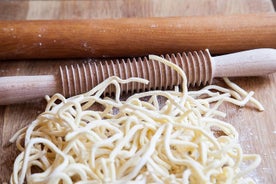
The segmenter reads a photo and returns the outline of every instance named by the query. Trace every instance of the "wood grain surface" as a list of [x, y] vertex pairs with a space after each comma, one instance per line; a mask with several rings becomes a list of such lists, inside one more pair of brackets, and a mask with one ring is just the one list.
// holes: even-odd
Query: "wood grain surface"
[[265, 13], [237, 15], [198, 16], [166, 17], [122, 18], [115, 19], [51, 20], [8, 20], [0, 21], [0, 60], [9, 59], [44, 59], [90, 58], [136, 56], [147, 55], [153, 53], [157, 54], [174, 53], [208, 48], [212, 54], [220, 54], [264, 47], [262, 48], [276, 47], [276, 14], [274, 13]]
[[[95, 18], [145, 17], [154, 17], [208, 15], [222, 15], [267, 12], [273, 12], [274, 10], [271, 0], [173, 0], [175, 1], [165, 0], [161, 1], [155, 0], [100, 0], [88, 1], [84, 0], [80, 1], [67, 0], [61, 1], [31, 1], [10, 1], [0, 1], [0, 19], [5, 20], [48, 19], [72, 19]], [[255, 91], [255, 97], [261, 101], [265, 108], [265, 112], [258, 112], [250, 105], [244, 108], [238, 108], [228, 104], [223, 106], [222, 110], [227, 112], [226, 120], [235, 126], [240, 134], [240, 139], [244, 152], [261, 154], [262, 162], [258, 169], [251, 174], [257, 183], [276, 183], [276, 115], [276, 97], [275, 90], [276, 74], [261, 77], [241, 78], [233, 78], [232, 80], [248, 91], [251, 90]], [[44, 110], [45, 104], [45, 100], [37, 100], [26, 103], [6, 106], [0, 106], [0, 183], [7, 182], [12, 171], [13, 161], [18, 153], [14, 145], [9, 143], [9, 140], [14, 133], [21, 128], [32, 122], [38, 114]], [[86, 62], [92, 59], [80, 60], [75, 60], [52, 60], [30, 61], [21, 60], [19, 61], [0, 61], [0, 76], [19, 75], [58, 74], [58, 65]]]

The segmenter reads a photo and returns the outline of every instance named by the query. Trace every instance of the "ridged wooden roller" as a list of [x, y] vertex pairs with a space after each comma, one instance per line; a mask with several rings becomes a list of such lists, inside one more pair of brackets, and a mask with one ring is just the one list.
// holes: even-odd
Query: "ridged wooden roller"
[[[79, 65], [61, 66], [59, 76], [50, 75], [28, 76], [22, 76], [0, 77], [0, 104], [7, 104], [16, 103], [57, 93], [61, 93], [67, 97], [85, 92], [91, 89], [101, 82], [111, 76], [117, 76], [123, 79], [134, 77], [139, 77], [149, 80], [149, 84], [131, 83], [121, 85], [122, 91], [128, 93], [158, 89], [173, 89], [173, 87], [181, 84], [182, 78], [171, 68], [157, 61], [151, 61], [147, 57], [139, 58], [120, 59], [92, 62]], [[195, 52], [181, 53], [161, 56], [179, 66], [186, 74], [188, 80], [188, 84], [193, 86], [198, 85], [205, 85], [212, 82], [213, 77], [225, 77], [250, 76], [265, 75], [276, 71], [276, 49], [255, 49], [236, 53], [212, 57], [208, 50]], [[111, 94], [114, 90], [114, 87], [110, 86], [105, 93]]]
[[[146, 57], [137, 57], [139, 58], [118, 59], [107, 61], [93, 62], [80, 65], [75, 65], [60, 67], [60, 71], [62, 84], [63, 94], [66, 96], [70, 96], [82, 93], [90, 89], [111, 76], [117, 76], [123, 79], [126, 79], [132, 77], [137, 77], [149, 80], [150, 81], [148, 85], [145, 84], [135, 83], [122, 84], [122, 91], [131, 93], [156, 89], [173, 89], [174, 86], [181, 85], [182, 79], [174, 70], [162, 63], [151, 61]], [[211, 83], [213, 76], [211, 58], [208, 50], [195, 52], [179, 53], [170, 55], [169, 54], [160, 56], [172, 62], [182, 68], [186, 74], [188, 79], [188, 83], [193, 86], [203, 84]], [[110, 86], [106, 92], [110, 94], [114, 91], [114, 86]]]

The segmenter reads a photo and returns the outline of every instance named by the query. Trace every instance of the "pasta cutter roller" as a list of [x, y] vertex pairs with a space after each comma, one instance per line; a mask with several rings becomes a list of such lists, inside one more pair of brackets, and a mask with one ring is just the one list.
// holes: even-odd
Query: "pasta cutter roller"
[[[67, 97], [79, 94], [88, 91], [106, 79], [111, 76], [117, 76], [123, 79], [134, 77], [139, 77], [149, 80], [149, 84], [131, 83], [121, 85], [122, 91], [128, 93], [132, 93], [142, 91], [158, 89], [170, 89], [182, 83], [182, 78], [171, 68], [159, 62], [151, 61], [146, 57], [143, 58], [139, 57], [137, 58], [119, 59], [84, 63], [80, 65], [61, 66], [60, 71], [58, 76], [50, 75], [24, 76], [9, 76], [0, 78], [0, 105], [23, 102], [24, 101], [42, 97], [46, 95], [52, 95], [55, 93], [60, 93]], [[208, 50], [180, 53], [161, 56], [179, 66], [186, 74], [188, 80], [188, 84], [194, 86], [210, 84], [214, 77], [231, 77], [264, 75], [272, 73], [276, 71], [276, 49], [256, 49], [236, 53], [212, 57]], [[115, 90], [114, 86], [110, 86], [106, 92], [110, 94]]]

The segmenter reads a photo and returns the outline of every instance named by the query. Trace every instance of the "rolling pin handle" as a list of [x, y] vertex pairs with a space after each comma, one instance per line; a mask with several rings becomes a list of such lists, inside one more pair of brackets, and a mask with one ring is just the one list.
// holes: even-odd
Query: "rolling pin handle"
[[253, 76], [257, 76], [266, 75], [272, 73], [276, 71], [276, 49], [266, 48], [262, 48], [264, 49], [257, 49], [239, 52], [231, 54], [222, 55], [220, 56], [212, 57], [213, 71], [214, 69], [213, 77], [230, 77]]
[[33, 99], [35, 99], [43, 97], [46, 95], [51, 95], [59, 91], [58, 84], [56, 81], [55, 77], [52, 75], [42, 75], [38, 76], [16, 76], [0, 77], [0, 105], [4, 105], [18, 103]]

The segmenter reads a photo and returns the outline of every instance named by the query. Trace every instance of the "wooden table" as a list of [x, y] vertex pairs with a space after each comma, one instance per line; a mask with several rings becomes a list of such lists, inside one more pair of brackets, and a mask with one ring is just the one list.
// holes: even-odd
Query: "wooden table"
[[[144, 17], [153, 16], [180, 16], [225, 14], [229, 14], [265, 12], [273, 12], [274, 10], [271, 0], [185, 0], [176, 0], [172, 1], [168, 0], [159, 1], [153, 0], [98, 0], [90, 1], [86, 0], [78, 1], [71, 0], [65, 1], [42, 1], [44, 0], [26, 1], [0, 1], [0, 19], [12, 20], [17, 19], [71, 19], [94, 18]], [[258, 112], [250, 106], [243, 108], [238, 108], [228, 104], [222, 107], [228, 114], [226, 120], [233, 124], [238, 130], [240, 134], [240, 140], [245, 152], [256, 153], [260, 154], [262, 158], [262, 164], [252, 174], [257, 183], [276, 183], [276, 117], [276, 99], [275, 90], [276, 74], [260, 77], [231, 79], [245, 89], [255, 91], [255, 97], [261, 101], [266, 110], [263, 112]], [[45, 101], [41, 100], [21, 104], [5, 106], [0, 106], [0, 154], [1, 158], [0, 163], [0, 182], [8, 181], [9, 176], [12, 171], [13, 161], [18, 153], [14, 145], [9, 144], [9, 140], [16, 131], [33, 121], [36, 116], [44, 110], [45, 105]], [[0, 61], [0, 76], [17, 75], [54, 74], [58, 73], [58, 66], [64, 64], [80, 63], [84, 60], [75, 61], [71, 60], [62, 61]]]

